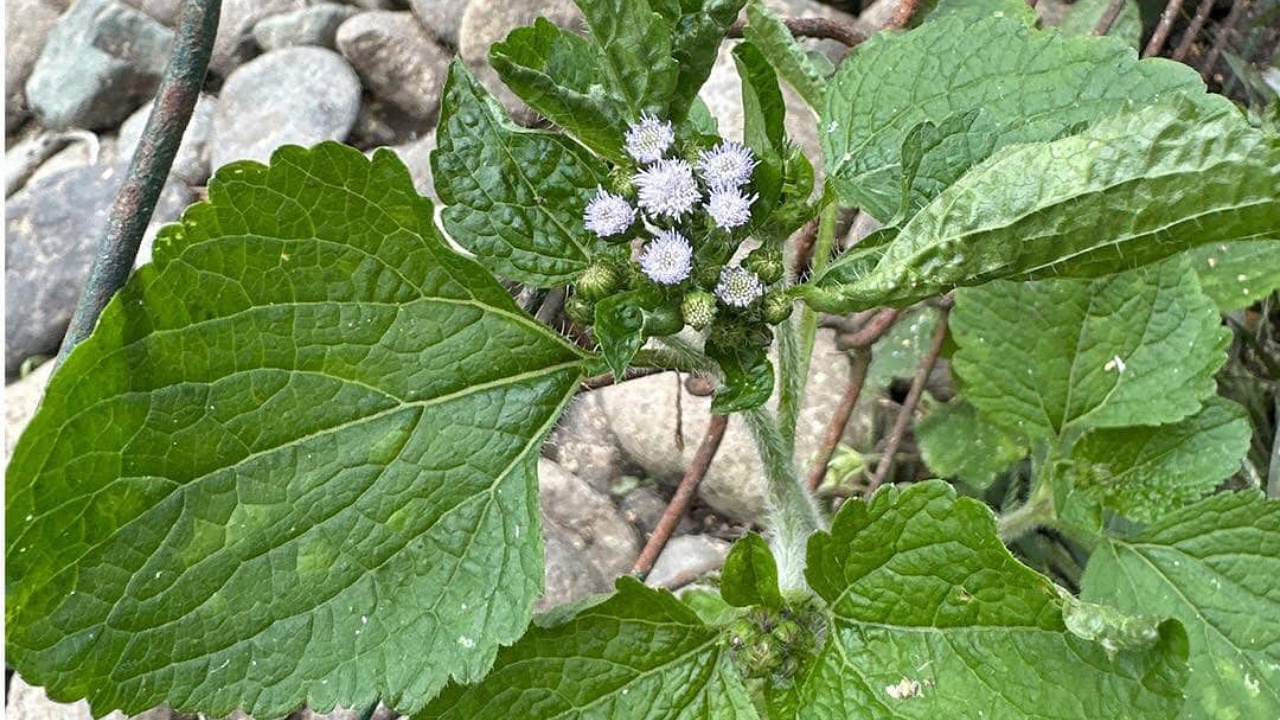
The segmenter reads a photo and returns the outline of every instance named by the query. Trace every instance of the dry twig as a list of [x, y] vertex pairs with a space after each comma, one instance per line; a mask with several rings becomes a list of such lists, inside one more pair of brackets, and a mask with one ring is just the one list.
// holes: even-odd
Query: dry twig
[[1123, 10], [1125, 6], [1126, 0], [1112, 0], [1101, 17], [1093, 32], [1094, 36], [1103, 36], [1107, 35]]
[[[826, 18], [794, 18], [788, 17], [780, 19], [794, 37], [799, 37], [834, 40], [850, 47], [854, 47], [867, 40], [866, 36], [850, 25]], [[727, 29], [726, 38], [743, 38], [746, 21], [738, 20]]]
[[1143, 51], [1141, 57], [1144, 58], [1158, 56], [1163, 50], [1174, 23], [1181, 10], [1183, 0], [1169, 0], [1151, 37]]
[[1201, 0], [1201, 1], [1189, 26], [1184, 33], [1180, 42], [1171, 56], [1173, 60], [1180, 62], [1184, 60], [1202, 29], [1214, 4], [1214, 0]]

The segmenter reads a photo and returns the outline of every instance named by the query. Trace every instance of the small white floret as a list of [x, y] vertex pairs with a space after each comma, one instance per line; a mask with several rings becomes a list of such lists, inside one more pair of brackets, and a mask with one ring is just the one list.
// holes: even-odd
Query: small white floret
[[758, 197], [754, 194], [747, 196], [738, 187], [719, 187], [712, 190], [708, 201], [704, 206], [716, 226], [721, 229], [730, 230], [746, 225], [750, 220], [750, 212], [751, 206]]
[[596, 195], [588, 204], [584, 212], [584, 226], [602, 238], [618, 235], [626, 232], [634, 222], [636, 211], [624, 197], [599, 188]]
[[628, 154], [641, 163], [650, 163], [661, 159], [674, 143], [674, 128], [670, 122], [660, 120], [651, 114], [643, 113], [639, 122], [630, 125], [625, 135], [625, 147]]
[[757, 161], [749, 148], [737, 142], [725, 141], [710, 150], [699, 152], [698, 171], [704, 182], [710, 187], [737, 187], [747, 184], [751, 179], [752, 173]]
[[667, 230], [662, 232], [645, 247], [639, 259], [640, 266], [645, 275], [655, 282], [666, 285], [674, 285], [684, 281], [690, 276], [692, 269], [692, 247], [686, 238], [675, 230]]
[[741, 267], [726, 267], [721, 270], [721, 275], [715, 291], [716, 296], [727, 305], [744, 309], [764, 294], [764, 285], [755, 274]]
[[692, 166], [684, 160], [660, 160], [637, 173], [634, 182], [638, 190], [638, 201], [641, 208], [653, 215], [676, 219], [691, 211], [700, 198], [700, 192], [694, 178]]

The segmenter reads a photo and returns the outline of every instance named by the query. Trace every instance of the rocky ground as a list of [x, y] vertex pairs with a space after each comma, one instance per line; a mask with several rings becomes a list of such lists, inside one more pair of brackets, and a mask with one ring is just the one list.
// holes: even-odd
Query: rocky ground
[[[398, 151], [424, 194], [432, 195], [429, 154], [435, 146], [434, 128], [446, 65], [460, 55], [518, 119], [531, 120], [529, 110], [501, 87], [485, 59], [488, 45], [541, 14], [570, 27], [581, 23], [570, 0], [352, 0], [346, 3], [299, 0], [225, 0], [206, 93], [196, 109], [150, 232], [201, 197], [212, 171], [229, 160], [266, 159], [277, 145], [339, 140], [366, 151], [385, 146]], [[55, 353], [78, 296], [115, 192], [150, 111], [150, 99], [171, 48], [180, 0], [8, 0], [6, 33], [6, 457], [35, 408], [50, 367], [39, 362]], [[580, 395], [552, 435], [539, 468], [547, 560], [546, 594], [539, 609], [610, 589], [614, 578], [628, 570], [698, 446], [709, 418], [709, 397], [687, 391], [683, 378], [666, 373]], [[718, 567], [733, 539], [760, 523], [764, 507], [758, 460], [741, 423], [734, 421], [701, 489], [698, 504], [656, 565], [648, 582], [671, 586]], [[845, 439], [862, 448], [893, 413], [892, 379], [909, 373], [929, 331], [904, 323], [885, 356]], [[844, 384], [847, 364], [829, 332], [819, 335], [799, 437], [801, 456], [811, 454]], [[739, 82], [726, 48], [702, 94], [730, 137], [741, 134]], [[11, 718], [89, 718], [87, 706], [51, 703], [42, 692], [14, 677], [7, 700]], [[770, 0], [782, 15], [835, 17], [870, 31], [885, 21], [896, 2], [879, 1], [858, 18], [815, 0]], [[790, 130], [812, 158], [820, 158], [813, 114], [788, 93]], [[813, 45], [836, 60], [844, 48], [829, 41]], [[157, 710], [139, 717], [164, 720], [172, 714]], [[145, 244], [138, 263], [150, 258]]]

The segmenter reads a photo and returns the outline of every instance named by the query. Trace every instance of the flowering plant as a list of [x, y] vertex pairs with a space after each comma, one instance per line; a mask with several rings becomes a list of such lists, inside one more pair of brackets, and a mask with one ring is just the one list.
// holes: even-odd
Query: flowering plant
[[[58, 371], [14, 454], [7, 477], [7, 661], [56, 699], [87, 698], [96, 714], [169, 704], [180, 710], [279, 717], [299, 706], [389, 706], [420, 718], [1126, 718], [1275, 717], [1279, 712], [1280, 507], [1255, 488], [1258, 422], [1227, 392], [1264, 361], [1229, 360], [1240, 372], [1215, 385], [1232, 336], [1220, 319], [1280, 285], [1278, 278], [1239, 267], [1274, 261], [1280, 216], [1280, 142], [1177, 63], [1138, 59], [1121, 41], [1041, 30], [1023, 0], [943, 0], [915, 30], [876, 34], [834, 68], [805, 52], [786, 23], [753, 0], [578, 0], [589, 30], [585, 38], [541, 20], [493, 46], [489, 59], [506, 84], [555, 128], [520, 128], [461, 63], [449, 69], [432, 163], [445, 235], [399, 159], [327, 143], [221, 168], [202, 202], [157, 238], [153, 262], [137, 272]], [[762, 464], [769, 509], [765, 531], [736, 541], [714, 582], [679, 596], [624, 576], [613, 594], [532, 618], [543, 575], [536, 458], [543, 439], [583, 382], [622, 381], [633, 368], [695, 372], [719, 382], [707, 435], [684, 481], [696, 485], [733, 415], [748, 426]], [[883, 447], [852, 462], [831, 460], [867, 376], [874, 342], [908, 311], [933, 322], [926, 351]], [[849, 351], [851, 383], [804, 480], [797, 420], [818, 322], [835, 326]], [[743, 5], [747, 22], [731, 55], [742, 81], [743, 137], [725, 138], [697, 95]], [[935, 362], [946, 352], [961, 396], [937, 399], [914, 433], [933, 480], [891, 473]], [[818, 113], [824, 180], [786, 134], [782, 80]], [[859, 207], [884, 228], [840, 247], [839, 210]], [[559, 295], [569, 322], [549, 327], [530, 312]], [[1248, 345], [1262, 355], [1276, 338], [1258, 329]], [[1258, 389], [1236, 394], [1256, 408]]]

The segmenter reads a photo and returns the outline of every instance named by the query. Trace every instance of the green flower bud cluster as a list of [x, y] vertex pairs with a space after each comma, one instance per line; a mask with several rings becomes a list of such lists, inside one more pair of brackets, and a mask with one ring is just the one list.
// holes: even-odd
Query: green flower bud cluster
[[731, 626], [729, 640], [731, 656], [745, 677], [758, 679], [769, 678], [775, 684], [787, 684], [803, 670], [804, 663], [813, 658], [824, 633], [821, 614], [812, 608], [788, 607], [775, 611], [757, 607], [750, 610], [747, 615], [739, 619]]

